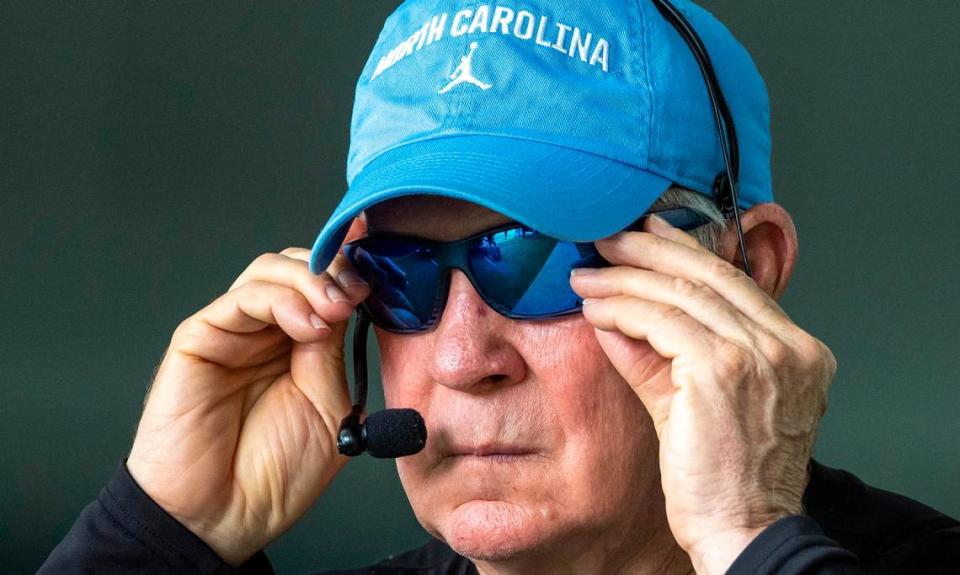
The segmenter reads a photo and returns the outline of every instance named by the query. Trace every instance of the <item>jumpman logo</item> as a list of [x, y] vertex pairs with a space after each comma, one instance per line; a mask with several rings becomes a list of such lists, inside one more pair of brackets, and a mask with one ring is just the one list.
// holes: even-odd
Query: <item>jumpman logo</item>
[[450, 76], [451, 80], [445, 87], [438, 92], [439, 95], [445, 93], [457, 85], [465, 82], [476, 86], [486, 91], [492, 85], [480, 81], [473, 75], [471, 67], [471, 60], [475, 50], [479, 44], [475, 41], [470, 43], [470, 50], [468, 54], [462, 57], [459, 65]]

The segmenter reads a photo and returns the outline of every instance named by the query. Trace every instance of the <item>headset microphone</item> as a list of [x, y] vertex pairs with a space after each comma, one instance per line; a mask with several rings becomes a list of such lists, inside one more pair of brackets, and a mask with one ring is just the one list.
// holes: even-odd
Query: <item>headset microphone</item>
[[358, 455], [365, 451], [378, 458], [395, 458], [415, 454], [425, 446], [426, 434], [424, 420], [416, 410], [404, 408], [405, 409], [388, 409], [371, 414], [364, 422], [360, 423], [359, 413], [354, 411], [343, 420], [338, 438], [338, 450], [343, 454], [351, 456]]
[[367, 376], [366, 343], [370, 320], [362, 307], [358, 307], [353, 343], [354, 347], [354, 402], [351, 412], [341, 421], [337, 441], [338, 451], [343, 455], [356, 456], [366, 452], [377, 458], [396, 458], [415, 454], [422, 450], [426, 443], [427, 433], [423, 418], [417, 411], [409, 408], [387, 409], [370, 415], [362, 420], [365, 410], [367, 395]]

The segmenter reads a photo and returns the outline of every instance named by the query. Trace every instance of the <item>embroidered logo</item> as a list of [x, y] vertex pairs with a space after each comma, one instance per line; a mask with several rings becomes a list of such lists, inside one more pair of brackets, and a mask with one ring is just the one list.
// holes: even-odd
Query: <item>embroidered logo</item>
[[[448, 37], [491, 35], [511, 36], [518, 40], [534, 44], [537, 48], [553, 50], [607, 73], [610, 68], [611, 47], [609, 41], [603, 36], [580, 26], [563, 23], [545, 15], [537, 15], [527, 10], [516, 11], [511, 7], [484, 4], [479, 6], [463, 9], [455, 13], [443, 12], [425, 20], [418, 29], [380, 56], [371, 76], [372, 81], [407, 57], [417, 54]], [[470, 72], [469, 54], [462, 65], [467, 71], [462, 82], [468, 82], [480, 87], [480, 83]], [[518, 49], [524, 44], [514, 44]]]
[[460, 63], [449, 77], [451, 80], [447, 85], [438, 92], [438, 94], [444, 94], [456, 86], [462, 83], [467, 83], [478, 87], [483, 90], [489, 89], [492, 84], [482, 82], [473, 75], [472, 68], [472, 58], [479, 43], [475, 41], [470, 43], [470, 50], [467, 55], [461, 57]]

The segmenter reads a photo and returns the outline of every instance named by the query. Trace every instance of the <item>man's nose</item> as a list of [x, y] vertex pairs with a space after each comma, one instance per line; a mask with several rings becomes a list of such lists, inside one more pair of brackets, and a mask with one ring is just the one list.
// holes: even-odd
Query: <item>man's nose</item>
[[436, 342], [430, 368], [432, 378], [438, 383], [447, 387], [473, 393], [483, 393], [495, 387], [512, 384], [523, 380], [526, 374], [526, 365], [521, 354], [515, 345], [513, 321], [497, 313], [484, 302], [466, 276], [459, 270], [452, 270], [449, 292], [444, 310], [435, 332]]

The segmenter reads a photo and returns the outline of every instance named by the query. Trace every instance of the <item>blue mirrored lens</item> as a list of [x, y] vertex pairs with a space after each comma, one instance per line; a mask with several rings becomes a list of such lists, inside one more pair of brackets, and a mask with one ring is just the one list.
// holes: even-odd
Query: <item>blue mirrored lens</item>
[[346, 246], [345, 254], [361, 276], [370, 284], [371, 294], [364, 303], [376, 323], [384, 328], [405, 331], [424, 329], [434, 320], [439, 292], [440, 270], [432, 249], [417, 242], [392, 239], [381, 241], [373, 241], [361, 246]]
[[[500, 313], [515, 318], [541, 318], [573, 312], [580, 308], [580, 300], [569, 284], [569, 270], [579, 267], [604, 267], [611, 265], [601, 257], [592, 243], [562, 242], [528, 228], [517, 226], [498, 229], [453, 242], [436, 242], [409, 236], [373, 236], [346, 245], [343, 251], [360, 274], [372, 286], [371, 295], [364, 303], [375, 324], [383, 328], [399, 332], [411, 332], [429, 329], [439, 319], [441, 302], [446, 299], [447, 276], [450, 268], [459, 268], [465, 272], [488, 305]], [[709, 219], [687, 208], [676, 208], [656, 212], [680, 229], [689, 230], [708, 223]], [[640, 229], [641, 219], [627, 229]]]
[[579, 307], [580, 298], [569, 286], [569, 271], [576, 267], [596, 267], [604, 264], [592, 245], [561, 242], [528, 228], [512, 228], [485, 235], [472, 242], [468, 250], [469, 264], [478, 288], [493, 307], [502, 313], [518, 316], [546, 316], [573, 311]]

